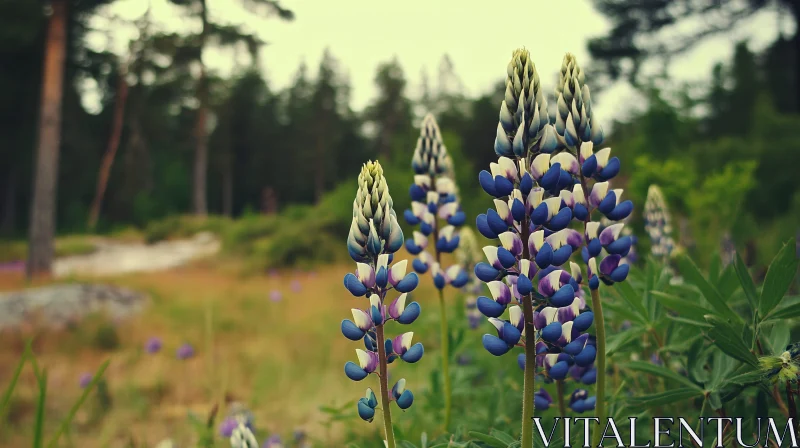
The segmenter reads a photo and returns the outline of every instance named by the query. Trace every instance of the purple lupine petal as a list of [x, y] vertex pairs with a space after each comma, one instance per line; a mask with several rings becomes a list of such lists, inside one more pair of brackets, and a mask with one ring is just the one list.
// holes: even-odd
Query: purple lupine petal
[[378, 354], [374, 352], [357, 349], [356, 351], [360, 366], [365, 372], [370, 373], [374, 372], [378, 365], [379, 361]]
[[511, 301], [511, 292], [509, 288], [506, 284], [501, 281], [494, 281], [486, 283], [494, 300], [500, 304], [505, 305], [509, 304]]
[[363, 285], [369, 289], [375, 287], [376, 276], [375, 269], [371, 265], [364, 263], [357, 263], [357, 267], [355, 273], [356, 277]]
[[594, 184], [588, 199], [589, 205], [595, 209], [606, 196], [608, 192], [609, 188], [609, 182], [599, 182]]
[[394, 319], [398, 319], [405, 309], [405, 305], [407, 297], [407, 293], [403, 293], [397, 298], [392, 302], [388, 308], [388, 314]]
[[518, 257], [522, 254], [523, 248], [522, 242], [518, 234], [508, 231], [510, 232], [505, 232], [499, 235], [499, 238], [503, 247], [514, 255]]
[[622, 257], [619, 255], [609, 255], [604, 258], [601, 262], [599, 266], [599, 271], [603, 276], [608, 276], [619, 266]]
[[605, 247], [606, 246], [617, 240], [624, 226], [624, 223], [619, 223], [608, 226], [604, 229], [600, 233], [599, 237], [601, 245]]
[[394, 263], [388, 271], [388, 283], [392, 285], [392, 286], [396, 286], [405, 276], [407, 268], [407, 260], [402, 260]]

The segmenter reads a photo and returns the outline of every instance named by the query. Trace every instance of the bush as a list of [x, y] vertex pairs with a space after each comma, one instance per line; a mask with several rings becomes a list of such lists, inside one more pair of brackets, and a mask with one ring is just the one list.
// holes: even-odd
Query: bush
[[144, 231], [144, 238], [146, 243], [151, 244], [160, 241], [172, 238], [183, 238], [190, 237], [200, 232], [206, 231], [218, 234], [222, 233], [224, 229], [230, 225], [231, 221], [229, 218], [220, 216], [211, 216], [203, 217], [187, 215], [178, 215], [168, 217], [158, 221], [149, 222]]
[[93, 342], [96, 348], [106, 351], [111, 351], [117, 349], [119, 346], [119, 335], [114, 325], [109, 322], [104, 322], [98, 326], [94, 333]]

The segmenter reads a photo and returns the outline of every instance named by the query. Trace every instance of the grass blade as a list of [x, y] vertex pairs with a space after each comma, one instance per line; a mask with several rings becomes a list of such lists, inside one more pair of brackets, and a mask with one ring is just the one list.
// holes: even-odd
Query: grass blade
[[0, 426], [2, 426], [5, 421], [6, 414], [8, 411], [12, 395], [25, 364], [30, 355], [30, 347], [32, 342], [28, 341], [18, 364], [12, 376], [11, 380], [2, 397], [2, 401], [0, 401]]
[[41, 448], [43, 443], [44, 419], [47, 384], [47, 374], [46, 370], [42, 370], [40, 375], [37, 376], [39, 391], [39, 396], [37, 404], [34, 428], [34, 433], [33, 448]]
[[62, 421], [53, 437], [47, 447], [50, 448], [54, 448], [57, 444], [60, 437], [68, 428], [75, 416], [78, 410], [87, 398], [90, 392], [94, 389], [104, 373], [110, 362], [110, 360], [106, 360], [101, 366], [95, 374], [91, 382], [84, 390], [81, 396], [70, 410], [66, 418]]

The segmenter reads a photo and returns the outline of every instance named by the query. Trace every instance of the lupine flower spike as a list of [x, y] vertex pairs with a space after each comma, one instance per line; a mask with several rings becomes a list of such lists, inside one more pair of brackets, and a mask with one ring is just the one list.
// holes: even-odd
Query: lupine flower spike
[[[393, 338], [385, 338], [385, 324], [392, 320], [404, 326], [413, 323], [420, 314], [420, 305], [416, 302], [408, 302], [408, 294], [415, 289], [419, 281], [416, 273], [406, 273], [407, 264], [405, 260], [392, 264], [394, 254], [403, 244], [403, 233], [398, 223], [382, 168], [379, 163], [370, 161], [364, 165], [358, 179], [358, 189], [353, 207], [353, 218], [347, 242], [349, 253], [356, 262], [356, 270], [344, 276], [344, 284], [347, 290], [356, 297], [364, 297], [366, 303], [352, 310], [353, 320], [342, 320], [341, 330], [345, 337], [354, 341], [363, 341], [364, 349], [356, 349], [358, 363], [346, 362], [344, 372], [352, 381], [361, 381], [371, 374], [379, 376], [379, 392], [387, 444], [389, 448], [396, 448], [391, 417], [390, 404], [393, 400], [402, 410], [409, 408], [413, 401], [413, 393], [406, 388], [406, 381], [401, 379], [390, 389], [388, 365], [398, 360], [413, 364], [420, 360], [424, 352], [422, 344], [413, 342], [413, 332], [407, 332]], [[371, 389], [367, 389], [367, 394], [356, 403], [359, 416], [370, 423], [380, 402]]]
[[231, 448], [258, 448], [257, 440], [251, 430], [243, 423], [240, 423], [232, 432], [230, 439]]
[[[477, 306], [495, 328], [495, 334], [484, 334], [483, 345], [492, 354], [500, 356], [519, 346], [524, 348], [517, 361], [524, 372], [522, 446], [532, 446], [534, 405], [548, 407], [553, 399], [535, 389], [536, 368], [542, 368], [549, 380], [564, 381], [569, 376], [585, 384], [597, 383], [598, 396], [602, 397], [604, 390], [604, 328], [597, 290], [601, 282], [608, 285], [625, 280], [629, 268], [623, 258], [629, 255], [632, 239], [622, 234], [623, 224], [603, 226], [592, 218], [601, 215], [613, 222], [627, 219], [634, 204], [621, 198], [623, 190], [612, 190], [607, 182], [619, 172], [620, 162], [607, 148], [594, 151], [603, 142], [603, 130], [593, 119], [590, 92], [583, 73], [569, 53], [564, 59], [556, 92], [558, 103], [556, 121], [551, 126], [539, 77], [527, 50], [516, 50], [508, 66], [505, 97], [500, 110], [495, 146], [498, 161], [480, 173], [479, 181], [484, 190], [494, 198], [494, 208], [479, 216], [476, 223], [481, 234], [490, 239], [499, 239], [500, 245], [484, 247], [487, 260], [475, 266], [475, 275], [487, 284], [491, 297], [478, 297]], [[582, 412], [594, 406], [595, 400], [581, 390], [574, 392], [570, 405], [575, 412]], [[587, 274], [570, 258], [579, 250], [584, 256]], [[586, 333], [594, 321], [597, 332], [596, 339]], [[591, 310], [587, 305], [585, 286], [592, 292]], [[601, 399], [597, 408], [602, 420], [604, 410]]]
[[427, 114], [422, 121], [421, 130], [413, 156], [411, 165], [414, 172], [414, 181], [409, 191], [412, 200], [411, 209], [405, 211], [404, 215], [408, 224], [420, 226], [406, 242], [408, 252], [418, 257], [413, 261], [413, 268], [418, 274], [431, 273], [434, 285], [439, 291], [441, 314], [442, 373], [445, 408], [444, 428], [450, 427], [451, 395], [449, 369], [449, 332], [447, 328], [446, 308], [443, 289], [448, 285], [458, 288], [465, 286], [469, 279], [468, 273], [458, 263], [446, 268], [441, 265], [441, 254], [454, 252], [459, 247], [460, 237], [458, 229], [464, 224], [466, 218], [458, 199], [458, 193], [453, 174], [452, 163], [442, 139], [441, 133], [435, 119], [432, 114]]
[[[461, 237], [460, 246], [456, 253], [456, 257], [459, 264], [468, 272], [473, 272], [475, 267], [483, 257], [483, 253], [478, 243], [474, 233], [470, 228], [466, 227], [461, 230]], [[465, 298], [465, 308], [467, 320], [471, 329], [476, 329], [482, 321], [482, 315], [477, 308], [477, 298], [483, 291], [483, 283], [475, 275], [470, 275], [466, 285], [462, 287]]]
[[663, 261], [669, 260], [675, 247], [675, 243], [672, 237], [672, 229], [670, 215], [666, 202], [660, 189], [657, 185], [650, 185], [647, 195], [644, 210], [645, 229], [650, 239], [651, 245], [651, 254]]

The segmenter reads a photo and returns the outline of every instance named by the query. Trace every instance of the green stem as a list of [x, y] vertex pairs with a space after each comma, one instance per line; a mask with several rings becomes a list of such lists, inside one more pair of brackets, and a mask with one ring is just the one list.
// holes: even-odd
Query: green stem
[[441, 340], [442, 356], [442, 369], [445, 409], [445, 415], [444, 422], [445, 430], [449, 429], [451, 417], [451, 385], [449, 371], [449, 335], [446, 310], [446, 302], [445, 304], [443, 289], [439, 289], [440, 313]]
[[[596, 347], [597, 351], [596, 364], [597, 373], [596, 388], [596, 415], [599, 420], [601, 427], [605, 426], [606, 411], [605, 408], [605, 391], [606, 369], [606, 342], [605, 327], [602, 306], [600, 300], [598, 289], [591, 290], [592, 304], [592, 310], [594, 314], [594, 321], [596, 332]], [[601, 438], [601, 431], [597, 431], [593, 434], [592, 441], [592, 446], [598, 446]]]
[[[533, 419], [535, 411], [535, 396], [536, 354], [536, 336], [533, 325], [534, 315], [532, 299], [531, 295], [522, 297], [523, 312], [525, 332], [525, 361], [523, 392], [522, 433], [522, 448], [531, 448], [533, 445]], [[530, 234], [528, 218], [526, 217], [521, 224], [520, 231], [521, 240], [523, 241], [523, 259], [530, 259], [527, 242]]]
[[566, 421], [566, 407], [564, 397], [564, 380], [556, 380], [557, 387], [557, 391], [559, 408], [560, 416], [563, 421]]
[[384, 326], [380, 325], [376, 327], [376, 337], [379, 359], [379, 370], [381, 403], [383, 416], [386, 439], [387, 444], [387, 448], [396, 448], [390, 408], [391, 403], [389, 397], [388, 374], [388, 370], [385, 346]]

